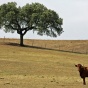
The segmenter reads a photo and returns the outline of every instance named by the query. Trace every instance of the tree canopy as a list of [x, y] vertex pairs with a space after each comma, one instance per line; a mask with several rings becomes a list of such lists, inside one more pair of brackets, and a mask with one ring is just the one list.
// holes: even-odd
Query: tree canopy
[[59, 17], [59, 16], [54, 10], [48, 9], [43, 4], [37, 3], [28, 4], [28, 3], [22, 7], [16, 5], [18, 4], [15, 2], [9, 2], [6, 4], [4, 4], [0, 6], [0, 28], [4, 30], [6, 32], [10, 32], [14, 33], [14, 31], [18, 31], [17, 32], [20, 36], [20, 45], [23, 45], [23, 37], [28, 31], [32, 30], [34, 31], [32, 32], [37, 31], [37, 34], [41, 35], [45, 35], [53, 37], [57, 37], [59, 35], [63, 32], [62, 23], [63, 25], [63, 19]]

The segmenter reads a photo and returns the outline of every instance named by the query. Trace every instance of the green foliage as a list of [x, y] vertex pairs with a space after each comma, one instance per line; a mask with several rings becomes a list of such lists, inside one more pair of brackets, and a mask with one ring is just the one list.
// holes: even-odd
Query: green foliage
[[59, 35], [63, 32], [63, 30], [61, 26], [63, 21], [55, 11], [48, 9], [43, 5], [38, 3], [26, 4], [25, 6], [21, 7], [19, 6], [18, 8], [16, 2], [9, 2], [9, 3], [1, 5], [0, 8], [0, 27], [6, 31], [4, 32], [12, 32], [17, 31], [17, 33], [21, 35], [21, 39], [23, 35], [24, 36], [27, 32], [28, 31], [30, 30], [37, 31], [38, 34], [41, 35], [45, 35], [54, 37], [58, 37], [56, 36]]
[[15, 2], [11, 2], [11, 3], [1, 5], [0, 8], [0, 17], [1, 15], [0, 23], [2, 24], [0, 24], [2, 28], [5, 28], [3, 29], [7, 32], [11, 32], [10, 31], [12, 32], [17, 29], [16, 21], [18, 12], [19, 12], [18, 8], [16, 7], [16, 3]]

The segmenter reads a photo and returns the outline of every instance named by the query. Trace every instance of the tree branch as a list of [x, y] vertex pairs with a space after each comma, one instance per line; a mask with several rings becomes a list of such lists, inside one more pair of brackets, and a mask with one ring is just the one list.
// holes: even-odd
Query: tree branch
[[18, 29], [22, 29], [21, 28], [19, 24], [17, 19], [16, 18], [16, 23], [15, 23], [18, 27]]
[[28, 31], [34, 29], [36, 27], [25, 27], [27, 28], [23, 28], [20, 30], [24, 31], [23, 34], [24, 36], [27, 32]]
[[5, 25], [5, 27], [10, 28], [14, 30], [18, 30], [15, 28], [10, 24], [7, 25]]

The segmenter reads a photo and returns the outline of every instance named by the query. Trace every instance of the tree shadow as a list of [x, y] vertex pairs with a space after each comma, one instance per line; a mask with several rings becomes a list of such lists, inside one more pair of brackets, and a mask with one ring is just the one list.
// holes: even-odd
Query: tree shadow
[[21, 46], [17, 43], [13, 43], [7, 42], [9, 43], [4, 43], [4, 45], [16, 46], [20, 47]]
[[40, 47], [36, 46], [25, 45], [21, 46], [19, 45], [21, 44], [15, 43], [5, 43], [5, 45], [15, 46], [20, 47], [30, 48], [43, 49], [48, 50], [52, 50], [54, 49]]
[[65, 52], [73, 53], [80, 54], [85, 54], [87, 53], [75, 52], [63, 50], [54, 49], [50, 48], [46, 48], [37, 46], [33, 46], [27, 45], [20, 46], [20, 44], [16, 43], [4, 43], [7, 45], [20, 47], [31, 48], [39, 49], [48, 50], [56, 51]]

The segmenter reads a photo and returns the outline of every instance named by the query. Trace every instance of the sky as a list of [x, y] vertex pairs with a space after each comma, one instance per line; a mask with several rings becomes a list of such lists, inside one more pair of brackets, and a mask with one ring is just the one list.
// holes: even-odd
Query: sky
[[[37, 2], [42, 4], [48, 8], [49, 9], [56, 11], [63, 20], [63, 24], [62, 27], [64, 32], [59, 36], [56, 38], [49, 37], [45, 36], [40, 36], [35, 33], [34, 33], [31, 31], [27, 32], [27, 34], [23, 37], [26, 39], [48, 39], [53, 40], [51, 39], [55, 40], [53, 39], [58, 40], [87, 40], [88, 38], [88, 0], [0, 0], [0, 5], [1, 5], [8, 2], [14, 2], [14, 1], [16, 2], [18, 6], [22, 6], [26, 5], [26, 3], [32, 4], [30, 3], [34, 2], [33, 3]], [[19, 35], [15, 32], [14, 34], [10, 33], [6, 33], [2, 30], [0, 30], [0, 37], [2, 38], [6, 37], [4, 38], [19, 38]]]

